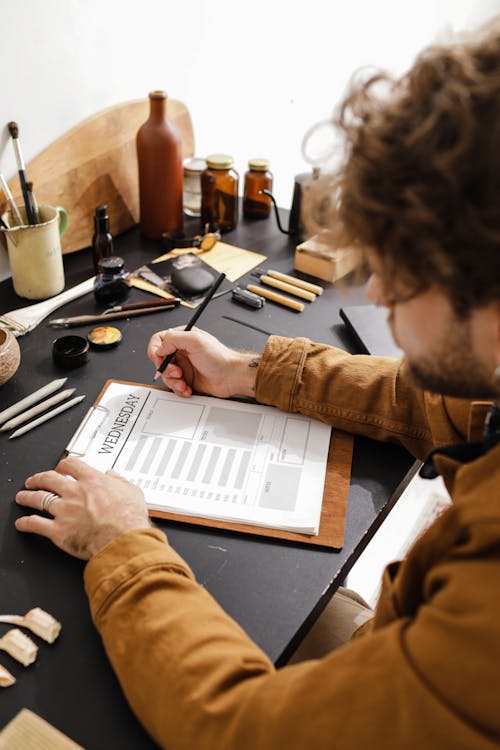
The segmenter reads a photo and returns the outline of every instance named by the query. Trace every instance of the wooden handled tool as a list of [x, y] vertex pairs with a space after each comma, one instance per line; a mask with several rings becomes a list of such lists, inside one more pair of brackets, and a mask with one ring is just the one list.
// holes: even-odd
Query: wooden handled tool
[[267, 275], [277, 279], [288, 283], [306, 290], [313, 293], [320, 296], [323, 292], [323, 287], [280, 272], [272, 270], [268, 270]]
[[313, 293], [297, 286], [272, 277], [269, 275], [260, 276], [260, 281], [265, 284], [306, 300], [312, 302], [316, 299], [316, 295]]
[[252, 292], [272, 301], [294, 310], [298, 312], [302, 312], [304, 308], [304, 304], [295, 300], [289, 298], [261, 286], [251, 284], [247, 286], [248, 291]]

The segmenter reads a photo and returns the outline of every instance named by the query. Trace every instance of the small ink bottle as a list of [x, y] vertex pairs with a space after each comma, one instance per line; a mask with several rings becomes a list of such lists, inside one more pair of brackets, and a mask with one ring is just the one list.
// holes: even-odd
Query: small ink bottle
[[101, 205], [96, 208], [94, 218], [94, 234], [92, 240], [92, 247], [94, 268], [94, 272], [98, 273], [98, 265], [100, 260], [113, 255], [113, 239], [109, 229], [109, 218], [106, 205]]
[[251, 159], [248, 163], [249, 168], [244, 177], [243, 214], [245, 218], [258, 219], [266, 218], [270, 215], [271, 207], [271, 199], [267, 196], [260, 193], [260, 190], [265, 189], [272, 192], [273, 180], [273, 176], [269, 170], [269, 161], [266, 159]]
[[107, 306], [123, 302], [128, 296], [130, 291], [127, 282], [129, 275], [124, 266], [124, 261], [121, 257], [115, 256], [110, 256], [100, 260], [98, 266], [98, 273], [94, 282], [94, 293], [96, 301], [101, 305]]

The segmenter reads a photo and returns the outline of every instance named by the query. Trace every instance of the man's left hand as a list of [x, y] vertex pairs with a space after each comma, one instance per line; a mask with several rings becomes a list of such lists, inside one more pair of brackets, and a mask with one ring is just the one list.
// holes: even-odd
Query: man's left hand
[[40, 511], [46, 511], [51, 518], [36, 514], [19, 517], [14, 523], [18, 531], [39, 534], [49, 539], [59, 548], [80, 559], [88, 560], [106, 545], [125, 532], [151, 526], [143, 494], [139, 488], [111, 470], [104, 474], [76, 458], [68, 458], [60, 461], [55, 470], [38, 473], [26, 479], [25, 489], [16, 494], [16, 503]]

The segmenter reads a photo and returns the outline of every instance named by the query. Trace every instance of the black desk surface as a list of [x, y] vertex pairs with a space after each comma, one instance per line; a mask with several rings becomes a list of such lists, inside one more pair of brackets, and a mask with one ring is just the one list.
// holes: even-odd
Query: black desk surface
[[[117, 349], [92, 353], [89, 362], [78, 370], [62, 371], [54, 365], [51, 355], [52, 341], [64, 333], [50, 328], [44, 322], [19, 340], [22, 360], [16, 375], [0, 388], [0, 411], [55, 378], [68, 375], [67, 386], [87, 395], [87, 400], [24, 436], [10, 441], [7, 433], [0, 434], [1, 495], [0, 584], [1, 613], [23, 614], [36, 605], [54, 614], [64, 625], [59, 640], [51, 647], [34, 636], [40, 648], [37, 662], [26, 669], [2, 652], [0, 661], [17, 677], [16, 684], [0, 694], [0, 727], [24, 707], [32, 709], [86, 748], [149, 748], [154, 746], [128, 708], [92, 624], [82, 585], [83, 563], [66, 555], [41, 538], [16, 533], [13, 524], [20, 512], [12, 499], [28, 475], [54, 466], [66, 444], [107, 378], [152, 383], [153, 369], [144, 352], [153, 331], [186, 323], [192, 312], [182, 306], [174, 311], [113, 322], [123, 333], [123, 341]], [[285, 662], [316, 619], [398, 497], [414, 461], [403, 449], [356, 437], [344, 546], [341, 552], [173, 523], [159, 522], [175, 549], [188, 561], [198, 580], [279, 666]], [[272, 333], [290, 336], [305, 336], [355, 352], [355, 345], [339, 317], [339, 307], [365, 302], [361, 285], [351, 285], [341, 291], [326, 283], [324, 294], [298, 314], [267, 301], [263, 309], [256, 312], [232, 302], [229, 295], [213, 301], [204, 313], [199, 325], [233, 346], [261, 351], [268, 336], [222, 317], [226, 315]], [[295, 242], [278, 231], [273, 218], [262, 221], [240, 221], [237, 230], [223, 237], [226, 241], [269, 256], [264, 266], [292, 274]], [[115, 240], [115, 252], [123, 256], [130, 270], [162, 253], [159, 243], [142, 239], [136, 227]], [[66, 289], [92, 275], [89, 249], [65, 257]], [[52, 316], [73, 315], [96, 311], [92, 293], [57, 310]], [[0, 314], [24, 305], [15, 294], [10, 279], [0, 284]], [[129, 301], [139, 301], [148, 295], [132, 289]], [[90, 325], [68, 331], [86, 335]], [[198, 230], [197, 222], [189, 219], [188, 228]], [[246, 276], [237, 283], [256, 282]]]

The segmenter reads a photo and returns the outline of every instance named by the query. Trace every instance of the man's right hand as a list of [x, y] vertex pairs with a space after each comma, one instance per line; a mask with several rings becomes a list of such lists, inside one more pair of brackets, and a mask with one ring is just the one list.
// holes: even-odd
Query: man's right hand
[[182, 327], [157, 332], [151, 338], [146, 353], [157, 369], [165, 357], [175, 351], [175, 357], [162, 374], [163, 382], [176, 394], [183, 397], [189, 397], [194, 392], [224, 398], [236, 395], [254, 396], [255, 384], [259, 355], [252, 353], [230, 349], [209, 333], [194, 328], [187, 333]]

